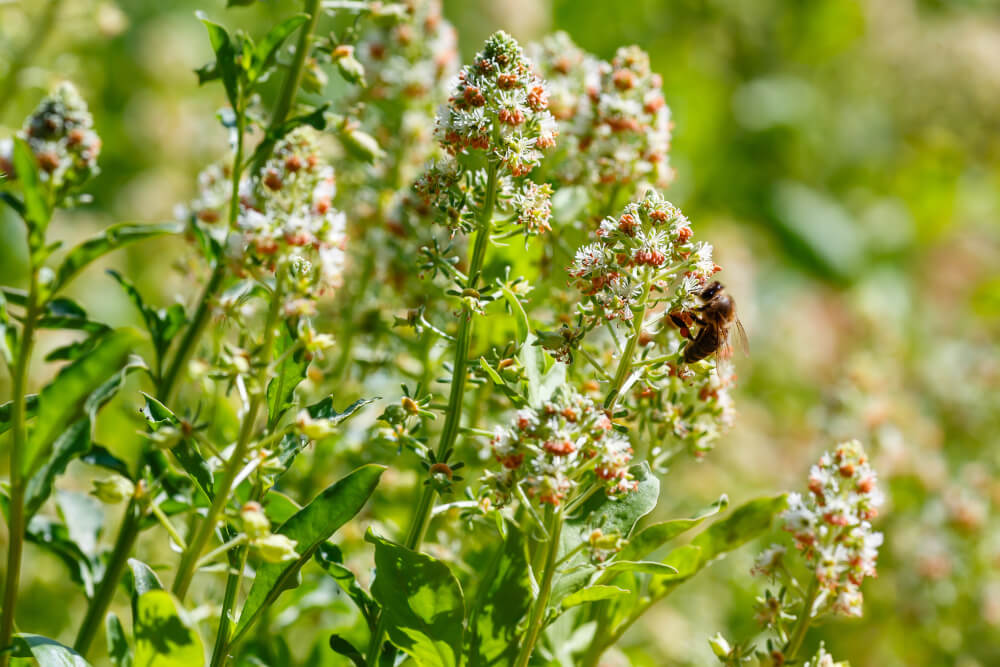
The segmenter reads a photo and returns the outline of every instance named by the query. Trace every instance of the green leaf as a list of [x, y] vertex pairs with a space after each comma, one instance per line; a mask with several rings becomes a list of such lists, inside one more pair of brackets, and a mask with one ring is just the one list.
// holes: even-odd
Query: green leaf
[[70, 537], [68, 530], [62, 522], [54, 520], [48, 517], [35, 516], [30, 519], [26, 532], [26, 537], [28, 541], [51, 553], [61, 560], [67, 567], [71, 581], [81, 586], [88, 597], [92, 597], [94, 590], [94, 570], [95, 564]]
[[20, 658], [33, 658], [37, 663], [39, 667], [91, 667], [89, 663], [80, 655], [70, 648], [52, 639], [35, 634], [21, 633], [15, 636], [13, 657]]
[[170, 593], [162, 590], [151, 590], [139, 595], [136, 603], [135, 638], [136, 642], [135, 663], [144, 667], [187, 667], [204, 664], [205, 659], [202, 641], [194, 625], [187, 617], [179, 603]]
[[553, 363], [549, 370], [545, 371], [546, 354], [542, 352], [540, 347], [534, 344], [537, 339], [535, 334], [529, 333], [520, 351], [520, 360], [525, 370], [529, 403], [535, 407], [539, 407], [553, 395], [566, 381], [566, 365], [561, 363]]
[[295, 541], [298, 557], [295, 561], [280, 563], [262, 563], [258, 569], [240, 616], [233, 641], [240, 637], [277, 598], [283, 591], [292, 586], [299, 571], [321, 544], [331, 537], [334, 532], [360, 511], [375, 488], [385, 467], [369, 464], [359, 468], [323, 491], [307, 505], [284, 523], [276, 532]]
[[518, 648], [516, 642], [518, 622], [528, 613], [533, 596], [527, 574], [529, 567], [526, 559], [524, 534], [515, 524], [507, 526], [507, 534], [502, 549], [492, 563], [488, 575], [482, 579], [469, 623], [468, 667], [498, 667], [513, 664]]
[[663, 576], [677, 574], [677, 569], [667, 564], [651, 561], [639, 561], [615, 560], [603, 569], [601, 581], [607, 581], [616, 574], [627, 572], [644, 573]]
[[21, 474], [29, 478], [50, 454], [54, 441], [84, 412], [86, 399], [107, 380], [108, 376], [120, 369], [138, 339], [137, 332], [129, 329], [120, 329], [105, 335], [90, 353], [66, 366], [40, 393], [37, 414], [23, 454]]
[[[239, 106], [239, 67], [236, 61], [237, 53], [229, 34], [223, 26], [207, 19], [203, 13], [199, 11], [196, 15], [206, 27], [212, 48], [216, 56], [216, 63], [205, 70], [213, 72], [222, 79], [226, 94], [231, 106], [236, 110]], [[199, 71], [199, 82], [203, 84], [205, 80]]]
[[273, 27], [256, 47], [253, 56], [252, 63], [248, 72], [249, 81], [254, 81], [269, 69], [274, 62], [281, 44], [300, 26], [309, 19], [309, 15], [300, 13], [290, 17]]
[[523, 346], [526, 342], [530, 332], [529, 322], [525, 311], [520, 301], [511, 289], [507, 286], [503, 286], [502, 291], [515, 320], [517, 336], [517, 344]]
[[310, 361], [307, 357], [305, 347], [299, 346], [292, 353], [288, 353], [296, 343], [297, 335], [292, 322], [287, 321], [281, 336], [276, 342], [275, 349], [275, 359], [282, 359], [276, 370], [276, 376], [268, 383], [266, 392], [268, 409], [268, 423], [273, 428], [285, 412], [294, 405], [294, 393], [296, 388], [305, 378]]
[[[59, 435], [53, 445], [51, 454], [32, 476], [27, 484], [25, 504], [27, 516], [32, 516], [51, 494], [55, 478], [64, 472], [69, 463], [76, 457], [85, 457], [92, 452], [93, 446], [91, 435], [92, 426], [100, 409], [119, 392], [129, 374], [136, 370], [145, 368], [145, 364], [140, 358], [133, 356], [123, 368], [100, 386], [88, 397], [84, 404], [86, 415], [75, 422]], [[110, 457], [122, 465], [113, 468], [125, 477], [130, 477], [128, 469], [115, 458]]]
[[128, 564], [132, 574], [132, 599], [135, 603], [139, 596], [149, 591], [156, 590], [163, 590], [162, 584], [153, 570], [143, 562], [133, 558], [128, 560]]
[[132, 574], [131, 581], [131, 605], [133, 617], [133, 623], [135, 623], [138, 617], [137, 605], [139, 597], [146, 592], [164, 589], [159, 579], [150, 567], [138, 559], [133, 558], [128, 560], [128, 565]]
[[[576, 518], [566, 521], [562, 529], [560, 545], [560, 559], [575, 550], [588, 539], [595, 528], [608, 535], [616, 534], [628, 538], [639, 519], [654, 509], [659, 495], [660, 482], [650, 471], [647, 462], [629, 468], [638, 483], [636, 490], [619, 498], [612, 499], [601, 493], [595, 493], [576, 511]], [[596, 569], [591, 563], [585, 547], [574, 555], [569, 557], [563, 567], [565, 574], [556, 579], [551, 596], [553, 605], [558, 606], [562, 598], [581, 589], [589, 584]]]
[[[210, 500], [214, 498], [215, 492], [215, 481], [213, 471], [198, 449], [196, 444], [191, 438], [182, 438], [172, 447], [171, 452], [182, 468], [195, 483], [200, 491]], [[155, 431], [164, 425], [175, 426], [179, 424], [179, 420], [173, 412], [157, 399], [145, 392], [141, 392], [145, 400], [145, 404], [142, 411], [151, 430]]]
[[480, 366], [487, 374], [495, 385], [504, 386], [505, 383], [498, 373], [491, 367], [484, 357], [480, 357]]
[[374, 600], [358, 584], [355, 574], [343, 564], [343, 558], [340, 548], [329, 543], [321, 543], [315, 554], [315, 560], [336, 582], [339, 586], [355, 604], [365, 619], [370, 631], [374, 631], [377, 620], [377, 612], [378, 608]]
[[565, 609], [585, 603], [616, 598], [624, 595], [628, 595], [630, 591], [616, 586], [602, 585], [594, 585], [576, 592], [566, 597], [562, 601], [562, 607]]
[[36, 158], [32, 150], [26, 141], [16, 136], [14, 140], [13, 156], [13, 164], [23, 195], [24, 219], [29, 229], [29, 234], [32, 248], [40, 248], [44, 233], [52, 214], [48, 199], [39, 178], [38, 166]]
[[365, 667], [366, 663], [364, 657], [356, 647], [348, 641], [339, 635], [334, 634], [330, 636], [329, 643], [331, 649], [338, 654], [349, 658], [356, 667]]
[[66, 526], [70, 538], [78, 547], [92, 562], [96, 562], [99, 554], [99, 539], [104, 523], [104, 513], [102, 505], [97, 499], [82, 493], [59, 490], [57, 494], [57, 505], [60, 516]]
[[[0, 436], [11, 428], [12, 423], [13, 401], [9, 401], [0, 405]], [[26, 419], [31, 419], [37, 413], [38, 405], [38, 394], [30, 394], [25, 397], [25, 405]]]
[[707, 562], [738, 547], [769, 529], [775, 516], [787, 507], [787, 497], [784, 493], [775, 496], [759, 498], [748, 502], [735, 509], [727, 518], [716, 522], [692, 540], [691, 544], [702, 548], [702, 559]]
[[11, 324], [11, 320], [6, 307], [7, 301], [3, 292], [0, 292], [0, 355], [4, 360], [8, 367], [12, 367], [13, 361], [16, 354], [18, 333], [16, 328]]
[[629, 542], [618, 555], [619, 560], [639, 560], [644, 558], [664, 544], [702, 523], [707, 518], [719, 513], [727, 507], [729, 502], [727, 496], [724, 496], [700, 513], [690, 518], [684, 519], [675, 519], [650, 525], [629, 539]]
[[365, 539], [375, 545], [376, 575], [371, 588], [373, 597], [381, 605], [383, 617], [387, 624], [389, 640], [412, 658], [419, 667], [454, 667], [460, 664], [463, 632], [464, 604], [461, 587], [447, 565], [422, 553], [418, 553], [377, 536], [369, 530]]
[[51, 494], [55, 477], [63, 472], [71, 460], [86, 453], [90, 446], [90, 437], [91, 423], [89, 419], [82, 418], [67, 428], [55, 441], [52, 455], [29, 480], [26, 491], [25, 508], [26, 515], [31, 518]]
[[[713, 524], [693, 539], [690, 544], [670, 552], [664, 562], [677, 568], [678, 574], [652, 577], [649, 588], [650, 594], [654, 599], [667, 595], [682, 582], [694, 575], [713, 560], [755, 538], [769, 529], [775, 516], [785, 509], [787, 502], [786, 495], [758, 498], [738, 507], [726, 518]], [[692, 555], [697, 549], [697, 559]]]
[[114, 667], [132, 667], [133, 662], [132, 657], [132, 651], [123, 627], [118, 617], [114, 612], [110, 612], [106, 618], [106, 636], [108, 648], [108, 655]]
[[116, 271], [109, 268], [106, 272], [116, 280], [129, 298], [142, 315], [145, 326], [150, 335], [158, 360], [161, 364], [173, 339], [180, 331], [187, 322], [183, 306], [179, 304], [174, 304], [167, 308], [158, 311], [146, 305], [145, 301], [135, 286]]
[[168, 234], [175, 234], [183, 231], [183, 225], [176, 223], [142, 224], [122, 223], [109, 227], [100, 234], [71, 249], [57, 270], [54, 281], [50, 287], [50, 293], [55, 294], [65, 287], [73, 277], [89, 263], [110, 252], [132, 243]]

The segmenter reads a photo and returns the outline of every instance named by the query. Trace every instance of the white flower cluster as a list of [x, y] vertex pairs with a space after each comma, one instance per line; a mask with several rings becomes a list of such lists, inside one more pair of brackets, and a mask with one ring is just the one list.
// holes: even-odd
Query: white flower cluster
[[610, 497], [633, 491], [637, 486], [628, 469], [632, 456], [632, 449], [628, 439], [614, 431], [608, 413], [590, 399], [568, 388], [563, 388], [558, 395], [538, 408], [523, 408], [515, 413], [512, 424], [505, 428], [498, 428], [489, 444], [490, 455], [502, 466], [500, 470], [488, 470], [482, 480], [493, 503], [501, 506], [510, 502], [519, 484], [528, 496], [543, 504], [560, 505], [583, 483], [602, 485]]
[[544, 82], [537, 76], [516, 40], [501, 31], [491, 36], [473, 62], [459, 71], [449, 103], [438, 113], [437, 130], [442, 147], [452, 155], [471, 150], [485, 150], [500, 162], [512, 176], [526, 175], [540, 162], [543, 150], [554, 146], [558, 132], [555, 119], [548, 111], [548, 92]]
[[333, 168], [320, 159], [317, 133], [310, 127], [299, 127], [277, 143], [271, 156], [257, 173], [241, 179], [235, 229], [229, 229], [226, 222], [232, 187], [229, 166], [212, 165], [199, 175], [199, 195], [178, 214], [209, 224], [208, 228], [227, 248], [227, 253], [238, 272], [275, 271], [279, 264], [289, 267], [294, 278], [293, 291], [302, 294], [318, 295], [341, 284], [345, 260], [346, 226], [344, 214], [332, 207], [336, 184]]
[[635, 46], [620, 48], [611, 62], [603, 62], [579, 49], [564, 32], [546, 38], [531, 50], [551, 88], [551, 109], [567, 138], [565, 154], [560, 154], [558, 172], [565, 181], [578, 184], [604, 186], [642, 186], [650, 188], [665, 188], [675, 177], [668, 156], [671, 138], [670, 111], [664, 100], [661, 77], [651, 71], [648, 54]]
[[[814, 615], [827, 611], [850, 616], [861, 616], [863, 599], [860, 587], [864, 578], [876, 576], [876, 561], [883, 538], [882, 533], [874, 531], [870, 522], [884, 499], [876, 484], [876, 474], [869, 464], [862, 447], [856, 440], [839, 444], [833, 452], [824, 454], [810, 472], [807, 496], [789, 494], [787, 510], [782, 514], [785, 530], [790, 532], [819, 584], [819, 591], [812, 610]], [[755, 573], [772, 576], [780, 573], [780, 560], [774, 548], [764, 552], [753, 569]]]
[[[730, 391], [734, 377], [712, 368], [667, 364], [663, 368], [648, 371], [633, 389], [630, 399], [643, 414], [652, 428], [651, 435], [661, 440], [681, 443], [689, 453], [699, 459], [712, 449], [719, 437], [731, 427], [735, 416], [735, 408]], [[669, 328], [662, 334], [669, 337], [665, 350], [680, 350], [681, 343], [675, 329]]]
[[[19, 136], [27, 142], [38, 164], [40, 180], [58, 193], [77, 187], [98, 173], [97, 160], [101, 146], [101, 140], [93, 129], [93, 119], [85, 102], [73, 84], [63, 81], [47, 97], [42, 100], [31, 115], [26, 119]], [[9, 139], [0, 141], [0, 172], [13, 180], [16, 176], [12, 163], [13, 142]]]
[[370, 78], [367, 97], [375, 101], [383, 100], [397, 102], [401, 100], [429, 99], [439, 92], [445, 81], [458, 70], [457, 34], [453, 26], [441, 16], [441, 0], [406, 0], [401, 3], [405, 10], [405, 18], [401, 21], [375, 26], [361, 38], [356, 48], [356, 56], [364, 66], [366, 76]]
[[679, 210], [656, 193], [649, 193], [642, 202], [628, 204], [619, 218], [607, 217], [596, 232], [599, 241], [580, 247], [568, 272], [587, 300], [583, 308], [585, 315], [613, 320], [631, 321], [647, 276], [652, 275], [653, 291], [663, 294], [675, 276], [683, 276], [679, 297], [683, 301], [699, 291], [710, 276], [718, 270], [712, 258], [712, 248], [709, 244], [691, 242], [692, 232], [689, 221]]

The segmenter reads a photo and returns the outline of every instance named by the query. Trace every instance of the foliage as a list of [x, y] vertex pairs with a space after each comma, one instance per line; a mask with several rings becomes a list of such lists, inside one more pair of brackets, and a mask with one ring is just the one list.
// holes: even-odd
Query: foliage
[[[81, 53], [69, 72], [85, 92], [58, 81], [18, 129], [0, 133], [0, 229], [0, 352], [9, 375], [0, 433], [11, 459], [3, 507], [8, 525], [0, 662], [103, 664], [595, 665], [600, 664], [843, 664], [990, 664], [996, 659], [995, 546], [988, 540], [996, 463], [983, 443], [997, 426], [990, 317], [996, 314], [995, 233], [964, 222], [996, 211], [989, 95], [937, 116], [912, 91], [962, 79], [958, 51], [933, 70], [907, 44], [961, 41], [961, 15], [985, 10], [927, 3], [830, 0], [804, 5], [519, 3], [502, 14], [525, 45], [463, 6], [429, 0], [377, 3], [307, 0], [290, 5], [242, 0], [192, 17], [196, 0], [154, 9], [79, 2], [107, 40], [93, 40], [55, 0], [39, 9], [0, 7], [0, 35], [30, 18], [33, 38], [0, 55], [4, 119], [41, 96], [35, 83], [60, 51]], [[754, 337], [751, 360], [729, 360], [733, 293]], [[808, 449], [858, 436], [870, 445], [840, 444], [807, 475], [807, 495], [790, 493]], [[563, 31], [542, 38], [527, 22], [545, 6]], [[890, 510], [873, 530], [877, 467]], [[752, 566], [744, 544], [762, 537], [775, 541]], [[116, 76], [97, 76], [99, 55], [114, 63]], [[994, 85], [979, 73], [970, 90]]]

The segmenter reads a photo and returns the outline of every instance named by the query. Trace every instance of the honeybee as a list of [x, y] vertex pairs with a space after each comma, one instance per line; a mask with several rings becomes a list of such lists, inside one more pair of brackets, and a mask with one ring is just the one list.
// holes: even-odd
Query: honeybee
[[[690, 341], [684, 349], [683, 356], [684, 362], [690, 364], [715, 354], [717, 359], [725, 361], [732, 357], [731, 339], [734, 333], [742, 350], [748, 355], [749, 348], [745, 331], [736, 314], [735, 303], [718, 281], [712, 281], [698, 294], [702, 304], [690, 311], [670, 313], [671, 320], [678, 326], [682, 335]], [[690, 328], [694, 322], [700, 327], [696, 335], [692, 336]]]

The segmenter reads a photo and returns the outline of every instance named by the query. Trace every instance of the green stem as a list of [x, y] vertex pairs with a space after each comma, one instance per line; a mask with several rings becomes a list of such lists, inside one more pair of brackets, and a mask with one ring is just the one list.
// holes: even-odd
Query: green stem
[[549, 537], [546, 546], [546, 552], [543, 574], [537, 597], [533, 606], [526, 634], [521, 641], [519, 654], [515, 663], [515, 667], [526, 667], [543, 628], [554, 576], [557, 568], [557, 561], [562, 525], [562, 514], [554, 508], [548, 507], [548, 529]]
[[2, 615], [0, 619], [0, 666], [5, 667], [9, 664], [11, 652], [4, 649], [11, 645], [15, 620], [15, 613], [27, 518], [24, 507], [26, 488], [26, 481], [21, 473], [21, 454], [26, 449], [27, 437], [26, 395], [31, 355], [33, 350], [38, 312], [38, 268], [33, 266], [31, 274], [29, 293], [24, 322], [16, 360], [12, 370], [13, 376], [12, 389], [13, 393], [12, 430], [13, 437], [10, 454], [10, 474], [11, 488], [8, 527], [9, 536], [7, 565], [4, 588]]
[[[448, 405], [445, 412], [445, 422], [436, 454], [439, 461], [443, 461], [445, 456], [454, 445], [460, 428], [467, 374], [467, 367], [473, 328], [473, 312], [466, 306], [460, 318], [456, 341], [456, 346]], [[488, 167], [486, 195], [480, 215], [478, 230], [469, 267], [467, 287], [474, 288], [480, 277], [493, 227], [493, 219], [498, 183], [498, 164], [491, 162]], [[436, 492], [429, 484], [424, 489], [410, 525], [405, 544], [408, 549], [419, 551], [431, 518]], [[367, 663], [370, 667], [378, 665], [378, 655], [386, 629], [385, 616], [381, 616], [368, 648]]]
[[186, 595], [195, 571], [197, 563], [215, 529], [215, 525], [230, 497], [233, 483], [243, 464], [253, 433], [259, 411], [263, 404], [266, 393], [264, 389], [274, 353], [275, 331], [278, 324], [283, 288], [282, 269], [279, 265], [276, 274], [276, 281], [266, 322], [262, 357], [264, 363], [262, 372], [245, 414], [237, 442], [224, 468], [221, 484], [206, 515], [200, 523], [182, 556], [171, 591], [182, 601]]
[[651, 279], [647, 277], [644, 282], [642, 295], [637, 309], [633, 316], [633, 332], [627, 342], [620, 361], [605, 403], [609, 410], [613, 410], [616, 403], [619, 398], [619, 394], [633, 367], [633, 359], [638, 342], [642, 332], [644, 319], [652, 283]]
[[239, 553], [231, 557], [231, 565], [239, 568], [230, 572], [227, 578], [226, 590], [220, 617], [220, 622], [211, 662], [211, 667], [224, 667], [227, 662], [230, 643], [231, 625], [230, 613], [234, 606], [239, 590], [246, 565], [249, 549], [244, 546]]
[[320, 17], [320, 0], [305, 0], [303, 10], [310, 17], [300, 31], [293, 59], [272, 113], [272, 117], [265, 138], [262, 142], [263, 150], [259, 151], [253, 165], [254, 171], [258, 170], [268, 158], [275, 142], [274, 136], [276, 132], [286, 121], [292, 108], [304, 75], [304, 66], [310, 50], [314, 33]]
[[73, 647], [76, 652], [85, 656], [97, 634], [105, 613], [113, 598], [126, 567], [128, 559], [140, 533], [144, 510], [141, 502], [133, 498], [128, 505], [113, 549], [103, 577], [94, 594], [79, 629]]
[[805, 596], [801, 613], [797, 621], [783, 654], [786, 662], [790, 662], [794, 659], [801, 647], [812, 619], [812, 609], [819, 591], [819, 578], [813, 577]]

